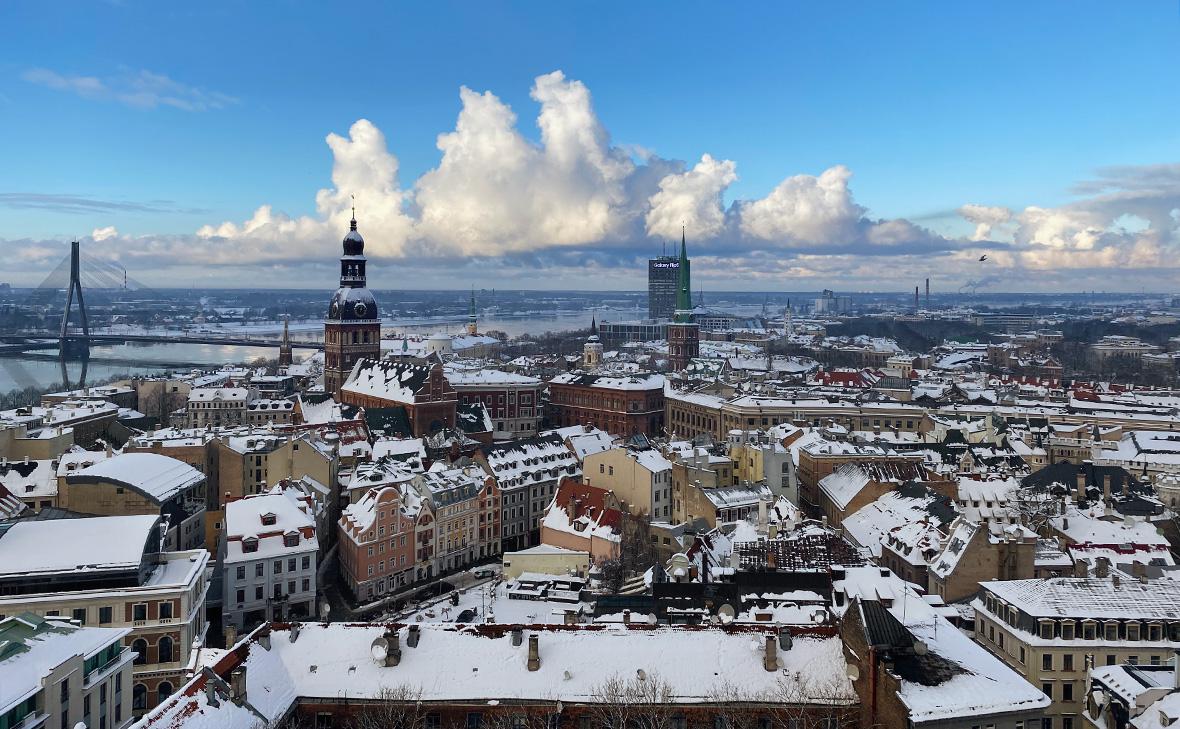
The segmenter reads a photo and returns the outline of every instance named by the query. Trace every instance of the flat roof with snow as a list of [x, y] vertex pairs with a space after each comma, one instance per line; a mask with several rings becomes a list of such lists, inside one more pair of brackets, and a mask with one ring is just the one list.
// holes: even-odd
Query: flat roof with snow
[[159, 517], [152, 515], [135, 515], [17, 522], [0, 534], [0, 578], [107, 570], [121, 571], [138, 569], [150, 540], [159, 540], [155, 528]]

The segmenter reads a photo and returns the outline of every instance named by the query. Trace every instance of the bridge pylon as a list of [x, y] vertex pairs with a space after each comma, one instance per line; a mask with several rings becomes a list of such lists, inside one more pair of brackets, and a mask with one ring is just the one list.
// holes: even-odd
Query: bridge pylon
[[[73, 359], [89, 357], [90, 338], [87, 316], [80, 279], [80, 244], [76, 240], [71, 243], [70, 277], [60, 330], [60, 356]], [[81, 326], [81, 332], [70, 332], [69, 321], [75, 295], [76, 293], [78, 310]]]

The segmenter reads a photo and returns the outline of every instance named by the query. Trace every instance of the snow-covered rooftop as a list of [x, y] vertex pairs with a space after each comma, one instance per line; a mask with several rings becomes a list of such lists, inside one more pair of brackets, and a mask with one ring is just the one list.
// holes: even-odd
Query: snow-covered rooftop
[[122, 484], [148, 496], [158, 502], [164, 502], [205, 481], [204, 474], [183, 461], [155, 453], [124, 453], [99, 462], [85, 469], [74, 472], [67, 477], [67, 483], [85, 483], [99, 480]]
[[28, 521], [18, 522], [0, 534], [0, 577], [110, 570], [137, 570], [150, 539], [159, 539], [154, 530], [159, 517], [151, 515], [135, 515]]
[[[710, 629], [627, 627], [564, 629], [530, 629], [516, 646], [510, 632], [425, 624], [417, 627], [420, 637], [415, 647], [408, 646], [408, 627], [397, 628], [401, 652], [398, 666], [388, 667], [374, 659], [371, 645], [386, 632], [384, 625], [302, 624], [295, 640], [290, 629], [275, 629], [268, 635], [269, 650], [257, 637], [236, 647], [232, 661], [242, 660], [246, 668], [246, 701], [271, 723], [283, 715], [296, 699], [376, 698], [400, 687], [412, 686], [414, 695], [424, 702], [560, 701], [567, 703], [594, 703], [604, 681], [613, 675], [668, 682], [668, 703], [705, 704], [721, 701], [735, 687], [748, 697], [784, 695], [818, 705], [841, 706], [855, 704], [856, 696], [847, 677], [840, 638], [796, 636], [788, 650], [778, 650], [779, 670], [768, 671], [762, 666], [766, 637], [776, 635], [752, 629]], [[253, 711], [224, 699], [212, 706], [203, 687], [209, 679], [201, 674], [186, 688], [148, 714], [139, 726], [175, 729], [249, 729], [260, 721]], [[539, 667], [530, 672], [527, 661], [531, 636], [538, 636]], [[234, 666], [218, 664], [225, 671]]]

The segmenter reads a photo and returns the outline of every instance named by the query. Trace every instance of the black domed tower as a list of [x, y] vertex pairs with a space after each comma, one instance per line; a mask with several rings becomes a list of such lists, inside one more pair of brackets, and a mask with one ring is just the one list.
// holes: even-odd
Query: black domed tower
[[357, 361], [363, 358], [380, 359], [380, 319], [375, 296], [367, 289], [366, 262], [364, 255], [364, 240], [358, 231], [354, 210], [349, 232], [343, 240], [343, 254], [341, 261], [340, 286], [331, 299], [325, 324], [325, 351], [324, 390], [339, 402], [341, 398], [341, 389]]

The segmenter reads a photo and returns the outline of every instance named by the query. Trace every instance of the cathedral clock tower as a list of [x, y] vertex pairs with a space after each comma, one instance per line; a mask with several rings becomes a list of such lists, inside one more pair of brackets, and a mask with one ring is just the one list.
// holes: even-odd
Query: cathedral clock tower
[[367, 289], [366, 266], [363, 237], [358, 233], [354, 210], [349, 232], [343, 240], [339, 287], [331, 299], [325, 324], [324, 344], [325, 348], [324, 391], [340, 402], [342, 387], [357, 361], [363, 358], [380, 359], [380, 320], [375, 296]]

